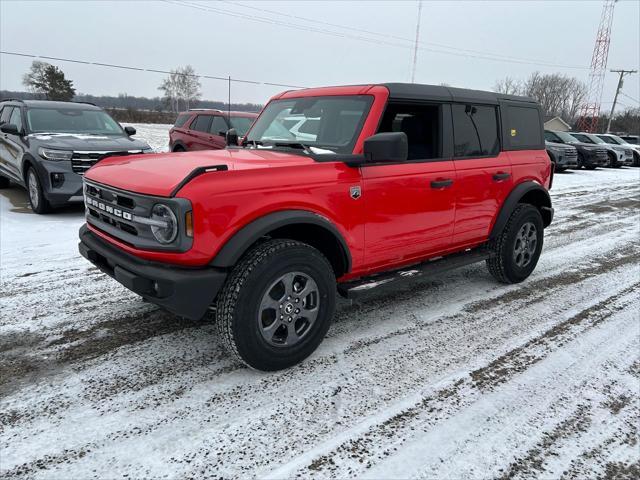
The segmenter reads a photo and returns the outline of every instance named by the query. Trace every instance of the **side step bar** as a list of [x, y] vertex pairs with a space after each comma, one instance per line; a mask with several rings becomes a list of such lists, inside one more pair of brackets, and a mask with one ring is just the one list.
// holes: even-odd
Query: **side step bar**
[[358, 298], [363, 295], [378, 287], [394, 285], [403, 280], [418, 278], [442, 272], [485, 260], [491, 257], [492, 253], [483, 247], [432, 259], [425, 262], [389, 272], [386, 272], [338, 284], [338, 292], [343, 296], [347, 298]]

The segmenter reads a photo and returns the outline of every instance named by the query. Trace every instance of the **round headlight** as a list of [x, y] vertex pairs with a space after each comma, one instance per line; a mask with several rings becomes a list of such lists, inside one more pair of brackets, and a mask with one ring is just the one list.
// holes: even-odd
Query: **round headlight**
[[175, 240], [178, 230], [178, 225], [176, 217], [170, 208], [162, 204], [155, 204], [152, 210], [151, 219], [164, 223], [164, 226], [151, 225], [151, 230], [154, 236], [160, 243], [167, 244]]

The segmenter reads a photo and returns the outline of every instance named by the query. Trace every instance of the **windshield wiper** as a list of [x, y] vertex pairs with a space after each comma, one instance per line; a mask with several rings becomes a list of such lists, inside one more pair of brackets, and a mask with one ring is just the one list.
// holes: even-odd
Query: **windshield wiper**
[[274, 142], [273, 146], [278, 147], [285, 147], [301, 149], [305, 151], [305, 153], [309, 154], [313, 153], [309, 146], [306, 145], [300, 142]]

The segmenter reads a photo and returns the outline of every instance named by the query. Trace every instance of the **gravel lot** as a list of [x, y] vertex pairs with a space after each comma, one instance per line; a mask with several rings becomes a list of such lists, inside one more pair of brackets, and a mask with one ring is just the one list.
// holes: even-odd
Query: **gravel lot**
[[[82, 208], [72, 208], [46, 216], [36, 216], [27, 209], [25, 192], [16, 188], [0, 191], [0, 303], [0, 478], [186, 478], [309, 477], [332, 478], [547, 478], [640, 477], [639, 417], [640, 407], [640, 169], [626, 168], [618, 170], [579, 171], [556, 175], [553, 191], [556, 219], [547, 231], [541, 262], [531, 278], [517, 286], [496, 285], [482, 263], [406, 285], [393, 291], [375, 292], [358, 302], [341, 302], [327, 339], [310, 359], [289, 370], [268, 374], [251, 371], [233, 362], [222, 351], [211, 321], [195, 322], [177, 318], [142, 300], [92, 267], [77, 252], [77, 231], [83, 221]], [[137, 128], [157, 148], [166, 139], [160, 127]]]

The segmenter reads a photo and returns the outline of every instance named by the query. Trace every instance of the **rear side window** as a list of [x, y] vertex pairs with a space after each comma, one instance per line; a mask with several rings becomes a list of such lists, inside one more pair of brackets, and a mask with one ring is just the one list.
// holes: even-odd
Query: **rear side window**
[[192, 123], [190, 128], [193, 130], [208, 133], [211, 123], [212, 119], [212, 115], [198, 115]]
[[190, 114], [179, 114], [174, 124], [174, 127], [179, 127], [177, 128], [184, 126], [184, 125], [191, 116]]
[[525, 149], [529, 148], [534, 149], [540, 148], [542, 141], [542, 135], [540, 129], [540, 119], [539, 112], [537, 108], [514, 106], [507, 106], [508, 112], [508, 123], [507, 130], [510, 140], [511, 147], [518, 149]]
[[211, 125], [210, 129], [210, 133], [214, 135], [224, 135], [228, 129], [227, 124], [225, 120], [222, 116], [214, 116]]
[[495, 156], [499, 153], [500, 149], [498, 130], [497, 112], [496, 107], [479, 105], [463, 104], [454, 104], [452, 107], [452, 112], [454, 132], [454, 157], [458, 158], [465, 157]]

